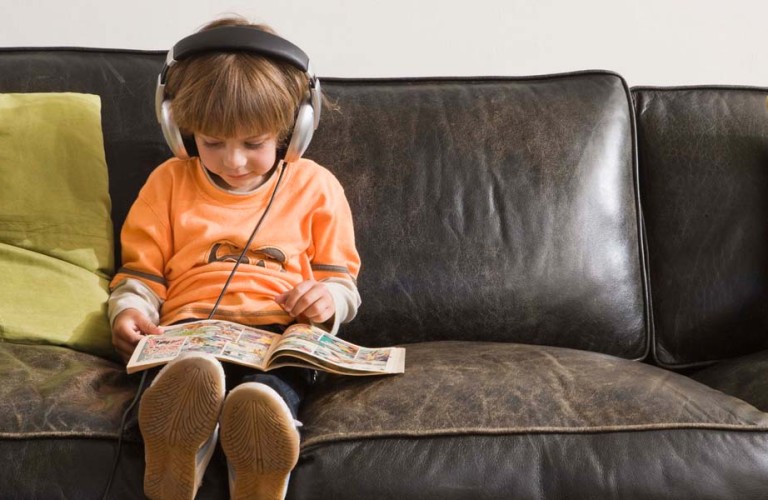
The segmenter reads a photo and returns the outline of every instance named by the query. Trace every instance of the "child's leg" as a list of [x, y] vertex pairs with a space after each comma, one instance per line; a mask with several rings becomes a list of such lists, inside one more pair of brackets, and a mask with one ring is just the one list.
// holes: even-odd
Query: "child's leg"
[[160, 371], [142, 397], [139, 410], [139, 425], [145, 444], [145, 466], [144, 491], [148, 498], [176, 498], [193, 499], [215, 447], [218, 421], [225, 393], [225, 376], [221, 364], [212, 356], [201, 353], [189, 353], [182, 355], [169, 363]]
[[267, 499], [284, 498], [287, 488], [289, 475], [298, 460], [299, 436], [295, 421], [299, 406], [312, 376], [308, 370], [294, 369], [282, 369], [272, 373], [254, 373], [242, 378], [243, 382], [232, 390], [226, 398], [221, 418], [221, 439], [230, 471], [230, 494], [232, 498]]
[[238, 385], [247, 382], [255, 382], [264, 384], [270, 387], [280, 395], [289, 407], [294, 419], [298, 419], [298, 414], [300, 406], [309, 388], [313, 383], [316, 371], [310, 369], [294, 367], [285, 367], [268, 372], [256, 372], [248, 371], [240, 377], [234, 376], [232, 380], [239, 381]]

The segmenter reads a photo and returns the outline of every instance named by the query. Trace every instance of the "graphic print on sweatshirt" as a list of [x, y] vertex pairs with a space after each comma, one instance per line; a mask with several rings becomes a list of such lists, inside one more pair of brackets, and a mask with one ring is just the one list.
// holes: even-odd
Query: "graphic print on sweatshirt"
[[[248, 264], [281, 272], [286, 272], [285, 265], [287, 261], [287, 256], [281, 249], [269, 246], [265, 246], [254, 249], [249, 249], [242, 257], [241, 264]], [[213, 244], [208, 254], [207, 263], [220, 262], [237, 262], [239, 256], [242, 254], [243, 248], [229, 241], [222, 241]]]

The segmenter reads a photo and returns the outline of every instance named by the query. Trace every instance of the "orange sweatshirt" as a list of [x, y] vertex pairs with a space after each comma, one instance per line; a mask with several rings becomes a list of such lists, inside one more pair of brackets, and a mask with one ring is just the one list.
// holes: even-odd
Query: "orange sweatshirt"
[[[149, 177], [127, 217], [121, 235], [123, 264], [110, 284], [112, 290], [132, 279], [138, 280], [151, 290], [161, 303], [160, 324], [169, 324], [185, 318], [206, 318], [254, 227], [264, 210], [278, 178], [277, 171], [260, 187], [250, 193], [235, 193], [224, 190], [214, 184], [198, 159], [182, 160], [173, 158], [160, 165]], [[275, 297], [307, 279], [347, 282], [353, 289], [361, 262], [355, 246], [351, 212], [342, 187], [329, 171], [310, 160], [303, 159], [287, 166], [272, 206], [236, 273], [216, 313], [216, 318], [252, 325], [273, 323], [288, 324], [294, 320], [273, 301]]]

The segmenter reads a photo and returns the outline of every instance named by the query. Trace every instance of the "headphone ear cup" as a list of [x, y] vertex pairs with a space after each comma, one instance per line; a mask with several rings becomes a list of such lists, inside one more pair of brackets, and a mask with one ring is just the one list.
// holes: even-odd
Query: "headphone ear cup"
[[310, 144], [315, 128], [315, 113], [313, 107], [309, 101], [305, 101], [300, 106], [296, 118], [293, 130], [286, 151], [284, 159], [288, 163], [296, 161], [300, 159]]
[[[183, 138], [179, 129], [175, 123], [172, 116], [171, 101], [166, 99], [162, 102], [160, 111], [158, 117], [165, 140], [174, 155], [181, 159], [188, 159], [189, 157], [184, 138]], [[194, 139], [191, 144], [194, 146]], [[193, 149], [196, 151], [196, 147]]]

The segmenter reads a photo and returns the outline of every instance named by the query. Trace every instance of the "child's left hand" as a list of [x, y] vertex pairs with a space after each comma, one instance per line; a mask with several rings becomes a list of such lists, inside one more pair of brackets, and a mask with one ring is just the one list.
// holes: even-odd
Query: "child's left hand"
[[300, 320], [304, 318], [315, 323], [324, 323], [333, 317], [335, 310], [334, 300], [325, 284], [312, 280], [308, 280], [301, 283], [291, 290], [279, 295], [275, 299], [276, 303], [282, 307], [289, 315]]

